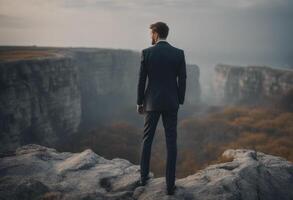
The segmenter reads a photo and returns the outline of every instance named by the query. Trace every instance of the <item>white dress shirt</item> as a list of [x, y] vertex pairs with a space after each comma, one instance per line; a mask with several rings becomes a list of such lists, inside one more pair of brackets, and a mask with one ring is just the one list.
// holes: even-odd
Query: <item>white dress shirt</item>
[[159, 38], [156, 43], [158, 43], [160, 41], [166, 41], [166, 39], [160, 38]]

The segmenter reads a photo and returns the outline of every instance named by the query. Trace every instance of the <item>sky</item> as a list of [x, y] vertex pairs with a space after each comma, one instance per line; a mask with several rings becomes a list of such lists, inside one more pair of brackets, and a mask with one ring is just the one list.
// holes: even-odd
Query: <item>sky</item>
[[16, 45], [100, 47], [126, 49], [131, 49], [139, 51], [151, 45], [149, 24], [159, 21], [167, 23], [170, 29], [168, 39], [169, 43], [185, 51], [187, 63], [193, 63], [203, 66], [213, 66], [218, 63], [246, 65], [273, 65], [283, 67], [293, 67], [293, 0], [160, 0], [40, 0], [0, 0], [0, 45]]

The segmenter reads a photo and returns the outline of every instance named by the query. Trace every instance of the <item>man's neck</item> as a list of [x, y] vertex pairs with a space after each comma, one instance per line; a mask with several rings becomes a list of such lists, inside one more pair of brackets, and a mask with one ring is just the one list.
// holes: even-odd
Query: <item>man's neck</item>
[[157, 43], [161, 41], [165, 41], [167, 40], [163, 38], [159, 38], [156, 43]]

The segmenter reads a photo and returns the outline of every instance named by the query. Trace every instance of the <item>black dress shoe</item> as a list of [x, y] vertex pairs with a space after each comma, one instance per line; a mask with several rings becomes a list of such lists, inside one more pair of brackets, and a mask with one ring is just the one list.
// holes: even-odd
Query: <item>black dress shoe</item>
[[176, 185], [174, 186], [172, 187], [174, 188], [167, 188], [166, 194], [169, 195], [174, 195], [175, 190], [177, 189]]
[[147, 177], [145, 178], [141, 178], [139, 182], [139, 185], [144, 186], [145, 186], [150, 178], [151, 177]]

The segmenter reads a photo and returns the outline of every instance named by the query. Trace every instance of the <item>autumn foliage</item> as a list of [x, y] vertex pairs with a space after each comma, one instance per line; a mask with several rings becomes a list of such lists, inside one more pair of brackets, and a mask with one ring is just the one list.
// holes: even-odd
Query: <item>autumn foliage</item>
[[[230, 106], [219, 110], [199, 116], [181, 120], [178, 124], [178, 135], [177, 140], [178, 148], [176, 177], [179, 178], [192, 174], [208, 165], [223, 162], [229, 162], [232, 158], [225, 158], [220, 155], [227, 149], [247, 148], [278, 156], [281, 156], [293, 162], [293, 113], [282, 110], [262, 107], [250, 106]], [[62, 150], [74, 151], [78, 152], [89, 147], [99, 154], [109, 159], [117, 157], [128, 159], [135, 164], [139, 164], [143, 128], [137, 128], [125, 122], [118, 122], [111, 125], [97, 128], [86, 133], [81, 133], [67, 142], [62, 146]], [[164, 128], [158, 128], [153, 143], [151, 162], [150, 170], [155, 173], [155, 177], [165, 176], [166, 150]]]

